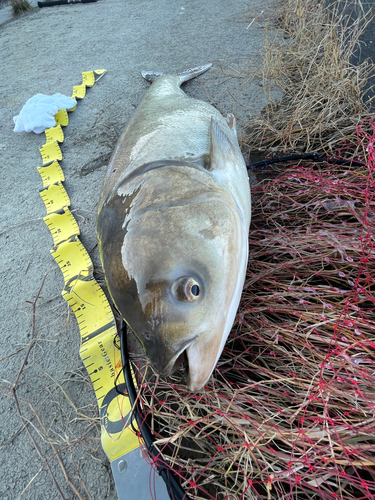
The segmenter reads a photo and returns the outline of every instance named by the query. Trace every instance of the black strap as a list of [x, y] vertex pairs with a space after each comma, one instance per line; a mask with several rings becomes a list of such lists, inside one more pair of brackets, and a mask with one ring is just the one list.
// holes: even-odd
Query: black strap
[[159, 451], [154, 447], [151, 433], [145, 422], [145, 420], [141, 414], [139, 405], [135, 404], [137, 400], [137, 391], [134, 385], [128, 353], [126, 331], [127, 333], [127, 324], [121, 317], [120, 336], [121, 355], [125, 382], [128, 396], [133, 409], [140, 433], [150, 454], [155, 460], [155, 464], [158, 472], [166, 483], [168, 493], [171, 500], [187, 500], [188, 497], [186, 492], [184, 492], [174, 476], [170, 468]]
[[267, 166], [274, 163], [278, 163], [290, 161], [307, 160], [311, 160], [314, 162], [325, 162], [329, 164], [335, 164], [342, 165], [349, 164], [355, 166], [362, 166], [366, 165], [365, 163], [350, 159], [333, 158], [325, 157], [320, 157], [318, 153], [314, 152], [315, 153], [308, 153], [297, 155], [293, 155], [282, 157], [271, 158], [263, 161], [248, 165], [247, 164], [247, 169], [254, 169], [258, 167]]

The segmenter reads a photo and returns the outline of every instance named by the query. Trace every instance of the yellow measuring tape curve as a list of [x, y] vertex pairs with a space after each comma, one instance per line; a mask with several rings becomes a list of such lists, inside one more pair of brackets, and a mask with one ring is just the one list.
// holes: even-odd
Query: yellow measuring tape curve
[[[91, 258], [78, 238], [80, 232], [77, 222], [69, 209], [70, 199], [62, 183], [65, 179], [63, 171], [58, 162], [63, 159], [59, 144], [65, 140], [62, 127], [69, 123], [68, 110], [60, 110], [55, 116], [56, 126], [45, 131], [46, 143], [40, 148], [43, 164], [38, 169], [43, 182], [43, 188], [40, 193], [45, 205], [47, 213], [44, 220], [52, 235], [54, 247], [51, 253], [61, 270], [64, 278], [64, 287], [62, 295], [74, 312], [79, 326], [81, 337], [80, 355], [92, 381], [98, 403], [101, 422], [101, 430], [102, 446], [110, 461], [115, 459], [139, 446], [139, 439], [130, 426], [132, 412], [128, 397], [118, 394], [115, 387], [115, 380], [118, 375], [117, 384], [124, 384], [120, 355], [115, 358], [114, 338], [117, 333], [116, 323], [110, 306], [101, 288], [94, 278]], [[74, 87], [72, 97], [76, 99], [83, 99], [86, 94], [86, 87], [91, 87], [105, 74], [105, 70], [96, 70], [82, 73], [82, 84]], [[69, 110], [74, 111], [76, 107]], [[136, 423], [131, 424], [136, 427]]]

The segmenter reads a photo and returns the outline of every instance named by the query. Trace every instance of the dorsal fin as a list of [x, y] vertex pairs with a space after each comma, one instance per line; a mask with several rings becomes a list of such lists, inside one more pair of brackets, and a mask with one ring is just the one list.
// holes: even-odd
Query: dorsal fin
[[220, 128], [217, 122], [211, 117], [210, 138], [210, 151], [209, 170], [211, 171], [224, 168], [227, 163], [236, 163], [237, 155], [232, 143], [224, 132]]
[[228, 125], [231, 130], [235, 133], [236, 137], [237, 137], [236, 123], [236, 119], [234, 114], [233, 113], [229, 113], [228, 115], [227, 113], [226, 120]]

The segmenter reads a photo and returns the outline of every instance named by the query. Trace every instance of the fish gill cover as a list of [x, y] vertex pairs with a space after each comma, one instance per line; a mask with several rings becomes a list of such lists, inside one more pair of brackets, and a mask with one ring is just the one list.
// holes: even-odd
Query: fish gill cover
[[[262, 148], [265, 153], [300, 150], [325, 152], [336, 157], [360, 160], [364, 166], [334, 165], [324, 163], [284, 165], [253, 189], [253, 219], [249, 237], [250, 251], [248, 271], [241, 303], [233, 329], [213, 376], [204, 391], [191, 395], [179, 378], [160, 379], [149, 370], [138, 380], [145, 424], [151, 427], [156, 447], [164, 454], [190, 499], [375, 499], [375, 206], [375, 126], [362, 95], [371, 70], [367, 62], [355, 67], [349, 61], [368, 16], [354, 17], [336, 3], [327, 8], [320, 1], [287, 1], [280, 4], [281, 27], [288, 36], [287, 41], [277, 38], [268, 46], [263, 67], [264, 81], [271, 76], [285, 94], [280, 104], [271, 103], [261, 116], [250, 122], [242, 142], [252, 150]], [[353, 7], [363, 7], [358, 1]]]

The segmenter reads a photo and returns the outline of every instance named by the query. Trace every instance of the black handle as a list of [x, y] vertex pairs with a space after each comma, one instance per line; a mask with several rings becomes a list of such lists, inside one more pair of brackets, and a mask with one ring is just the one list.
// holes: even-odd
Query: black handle
[[43, 7], [54, 6], [59, 5], [63, 5], [71, 3], [90, 3], [98, 1], [96, 0], [52, 0], [48, 1], [38, 1], [38, 7], [42, 8]]

